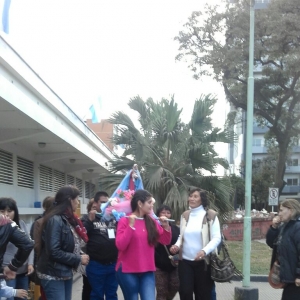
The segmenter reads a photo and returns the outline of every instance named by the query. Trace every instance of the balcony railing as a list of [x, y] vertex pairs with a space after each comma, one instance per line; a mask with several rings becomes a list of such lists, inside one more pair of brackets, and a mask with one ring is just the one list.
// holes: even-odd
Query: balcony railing
[[285, 186], [282, 192], [284, 194], [293, 194], [291, 193], [295, 194], [300, 193], [300, 186]]

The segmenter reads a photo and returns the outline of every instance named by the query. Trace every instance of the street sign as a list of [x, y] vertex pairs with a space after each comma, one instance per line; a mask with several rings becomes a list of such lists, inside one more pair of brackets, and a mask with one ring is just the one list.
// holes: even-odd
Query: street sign
[[278, 206], [279, 194], [279, 189], [277, 188], [269, 188], [269, 205], [272, 206]]

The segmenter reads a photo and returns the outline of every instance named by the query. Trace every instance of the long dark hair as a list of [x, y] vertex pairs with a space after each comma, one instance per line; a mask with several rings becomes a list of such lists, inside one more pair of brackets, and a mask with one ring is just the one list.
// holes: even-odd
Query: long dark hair
[[19, 213], [16, 201], [14, 199], [7, 197], [3, 197], [1, 198], [0, 199], [0, 210], [6, 210], [7, 208], [13, 211], [14, 211], [14, 217], [13, 221], [20, 227], [19, 218]]
[[190, 188], [188, 192], [189, 192], [189, 196], [195, 192], [198, 191], [201, 199], [201, 203], [204, 209], [208, 209], [208, 201], [206, 191], [199, 188]]
[[[155, 222], [147, 213], [144, 217], [145, 221], [145, 224], [148, 235], [148, 244], [151, 246], [156, 246], [158, 242], [159, 236], [156, 226]], [[132, 212], [138, 210], [138, 201], [141, 201], [143, 204], [151, 198], [152, 198], [152, 196], [148, 191], [144, 190], [136, 190], [131, 200], [131, 206]]]
[[[74, 200], [80, 193], [77, 187], [70, 185], [62, 187], [58, 190], [55, 196], [53, 206], [45, 216], [43, 220], [43, 227], [44, 227], [48, 220], [55, 215], [62, 215], [66, 214], [70, 216], [73, 216], [73, 211], [71, 203], [71, 200]], [[77, 223], [74, 217], [74, 221], [73, 219], [69, 220], [72, 225], [73, 222]]]

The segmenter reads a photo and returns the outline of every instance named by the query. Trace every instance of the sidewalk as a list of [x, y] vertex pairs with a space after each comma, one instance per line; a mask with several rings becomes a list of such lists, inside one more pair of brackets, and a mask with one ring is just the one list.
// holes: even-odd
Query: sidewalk
[[[264, 282], [260, 281], [261, 282], [251, 281], [251, 287], [258, 288], [259, 292], [259, 300], [281, 300], [282, 289], [276, 290], [271, 287], [268, 282]], [[216, 283], [217, 296], [217, 300], [234, 300], [234, 293], [235, 287], [242, 287], [242, 282], [232, 281], [232, 283]], [[72, 300], [81, 300], [82, 280], [81, 276], [75, 274], [74, 278], [73, 291], [72, 296]], [[124, 300], [121, 290], [119, 288], [118, 293], [118, 300]], [[177, 294], [174, 300], [180, 300], [179, 295]], [[154, 299], [148, 299], [151, 300], [156, 300]]]

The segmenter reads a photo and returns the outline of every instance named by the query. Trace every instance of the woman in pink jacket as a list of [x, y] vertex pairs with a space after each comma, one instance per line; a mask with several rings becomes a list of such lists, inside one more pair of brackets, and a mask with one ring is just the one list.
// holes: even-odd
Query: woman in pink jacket
[[141, 300], [151, 299], [155, 299], [155, 278], [154, 271], [156, 270], [155, 266], [154, 257], [155, 247], [158, 242], [167, 245], [171, 242], [171, 230], [165, 216], [160, 217], [161, 226], [150, 216], [153, 206], [152, 196], [147, 190], [137, 190], [133, 196], [131, 203], [132, 214], [125, 218], [121, 218], [118, 224], [116, 240], [116, 245], [119, 251], [116, 267], [118, 281], [123, 293], [125, 300], [137, 300], [139, 294]]

